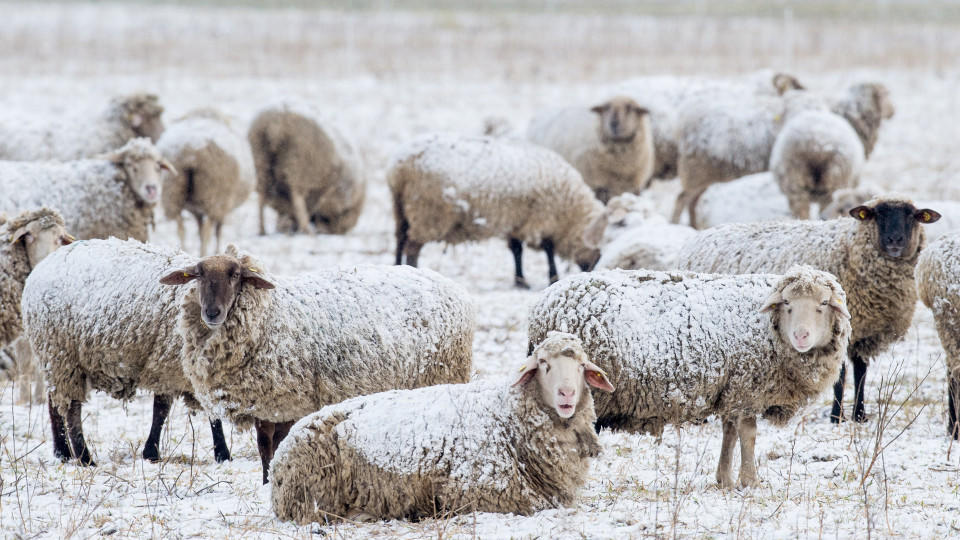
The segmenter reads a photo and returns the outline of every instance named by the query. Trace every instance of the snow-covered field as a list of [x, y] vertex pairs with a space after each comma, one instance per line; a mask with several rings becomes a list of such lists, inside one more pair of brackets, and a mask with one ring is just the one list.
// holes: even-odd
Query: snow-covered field
[[[95, 107], [112, 95], [143, 88], [160, 94], [170, 120], [197, 106], [214, 105], [246, 121], [263, 105], [284, 95], [313, 100], [359, 143], [370, 170], [367, 204], [357, 227], [346, 236], [257, 236], [255, 196], [231, 216], [223, 237], [259, 255], [274, 272], [293, 273], [331, 265], [392, 262], [393, 223], [383, 169], [395, 147], [417, 134], [438, 129], [477, 133], [488, 115], [506, 116], [520, 129], [538, 108], [598, 98], [605, 86], [633, 76], [658, 73], [733, 75], [764, 68], [792, 71], [811, 88], [833, 90], [859, 80], [880, 80], [889, 87], [897, 109], [865, 169], [865, 181], [926, 199], [959, 198], [960, 73], [958, 24], [933, 18], [811, 19], [789, 15], [766, 18], [647, 17], [559, 10], [513, 14], [498, 9], [473, 13], [439, 10], [338, 12], [295, 8], [182, 7], [145, 4], [0, 4], [0, 108], [63, 109], [80, 105]], [[920, 304], [909, 335], [870, 367], [867, 383], [869, 424], [833, 426], [827, 422], [828, 395], [782, 431], [760, 423], [757, 447], [761, 488], [720, 492], [713, 478], [722, 433], [718, 421], [666, 431], [661, 443], [648, 436], [603, 432], [603, 451], [575, 505], [526, 517], [490, 514], [442, 515], [415, 523], [401, 521], [298, 527], [273, 519], [252, 433], [226, 430], [234, 461], [215, 464], [207, 421], [175, 404], [161, 443], [162, 462], [153, 465], [139, 458], [151, 414], [152, 396], [142, 395], [125, 404], [95, 393], [85, 407], [84, 429], [99, 467], [83, 468], [54, 460], [45, 406], [18, 405], [11, 385], [0, 387], [0, 528], [4, 537], [326, 537], [633, 538], [662, 536], [775, 538], [878, 537], [942, 538], [960, 535], [960, 451], [945, 436], [944, 360], [929, 312]], [[466, 285], [479, 307], [474, 362], [477, 379], [507, 378], [526, 352], [526, 313], [548, 281], [543, 254], [527, 250], [526, 272], [533, 291], [512, 288], [512, 258], [503, 240], [460, 246], [427, 245], [420, 263]], [[666, 214], [678, 189], [674, 182], [657, 182], [653, 191]], [[154, 241], [176, 245], [175, 223], [159, 221]], [[197, 249], [196, 231], [190, 223], [188, 249]], [[882, 425], [879, 395], [890, 396]], [[560, 275], [577, 271], [564, 261]]]

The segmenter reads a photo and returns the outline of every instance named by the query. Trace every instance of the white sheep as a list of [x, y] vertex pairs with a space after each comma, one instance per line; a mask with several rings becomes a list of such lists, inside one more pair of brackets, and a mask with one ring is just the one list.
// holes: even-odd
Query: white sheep
[[623, 194], [610, 200], [606, 207], [608, 225], [604, 233], [600, 257], [594, 269], [635, 269], [666, 270], [674, 268], [677, 247], [697, 233], [692, 227], [668, 223], [664, 217], [659, 214], [653, 201], [647, 197], [630, 194]]
[[33, 111], [7, 110], [0, 117], [0, 159], [23, 161], [48, 160], [66, 161], [88, 158], [117, 149], [136, 138], [147, 137], [156, 143], [165, 128], [161, 119], [163, 108], [154, 94], [137, 93], [112, 99], [104, 110], [98, 111], [71, 108], [65, 113], [38, 116]]
[[697, 224], [702, 230], [724, 224], [793, 219], [787, 198], [780, 189], [771, 172], [754, 173], [729, 182], [718, 183], [710, 185], [699, 199], [696, 206]]
[[202, 406], [214, 416], [228, 418], [242, 429], [255, 423], [265, 484], [274, 450], [295, 421], [325, 406], [358, 395], [388, 390], [466, 381], [470, 376], [475, 313], [466, 290], [436, 273], [405, 267], [367, 265], [287, 277], [264, 274], [260, 265], [228, 245], [227, 254], [211, 256], [179, 269], [173, 261], [161, 283], [174, 286], [189, 284], [179, 307], [179, 332], [185, 338], [181, 363]]
[[216, 237], [216, 252], [220, 251], [222, 225], [228, 214], [245, 201], [253, 188], [256, 178], [250, 146], [245, 136], [234, 129], [231, 120], [215, 110], [203, 109], [194, 111], [172, 123], [160, 138], [157, 147], [163, 155], [176, 169], [176, 174], [168, 173], [164, 178], [162, 190], [162, 205], [167, 219], [176, 219], [181, 250], [185, 241], [185, 230], [182, 216], [184, 209], [192, 214], [198, 222], [201, 256], [206, 255], [212, 232]]
[[548, 262], [549, 279], [553, 282], [558, 278], [554, 253], [574, 261], [584, 270], [591, 269], [599, 258], [598, 244], [606, 224], [603, 207], [575, 169], [555, 152], [521, 140], [489, 137], [474, 137], [449, 134], [433, 134], [418, 137], [395, 157], [387, 173], [387, 179], [393, 196], [397, 243], [396, 264], [417, 265], [420, 250], [425, 243], [442, 241], [451, 244], [497, 237], [505, 238], [514, 256], [516, 286], [528, 287], [522, 271], [522, 244], [545, 250]]
[[529, 341], [532, 347], [554, 330], [578, 335], [592, 360], [608, 373], [618, 392], [596, 397], [597, 426], [660, 434], [665, 424], [699, 423], [713, 414], [723, 418], [723, 443], [716, 476], [721, 487], [731, 487], [730, 458], [739, 433], [741, 448], [740, 486], [752, 486], [758, 484], [754, 461], [756, 417], [760, 415], [781, 426], [834, 382], [843, 362], [851, 330], [843, 289], [831, 274], [797, 266], [782, 275], [717, 275], [613, 270], [568, 277], [545, 291], [530, 313]]
[[175, 171], [173, 167], [146, 138], [133, 139], [119, 149], [99, 158], [65, 162], [24, 162], [0, 161], [0, 208], [10, 211], [47, 206], [56, 210], [61, 214], [68, 230], [79, 239], [116, 237], [124, 239], [129, 238], [146, 241], [154, 218], [153, 209], [161, 195], [161, 170]]
[[602, 370], [590, 361], [579, 340], [573, 335], [553, 332], [530, 354], [516, 383], [476, 381], [458, 385], [442, 385], [412, 390], [400, 390], [358, 397], [323, 409], [299, 421], [279, 448], [272, 466], [272, 508], [279, 518], [305, 524], [335, 518], [361, 519], [422, 518], [441, 512], [498, 512], [528, 515], [540, 510], [571, 504], [579, 487], [585, 483], [590, 459], [601, 451], [593, 425], [596, 418], [588, 385], [607, 392], [614, 390]]

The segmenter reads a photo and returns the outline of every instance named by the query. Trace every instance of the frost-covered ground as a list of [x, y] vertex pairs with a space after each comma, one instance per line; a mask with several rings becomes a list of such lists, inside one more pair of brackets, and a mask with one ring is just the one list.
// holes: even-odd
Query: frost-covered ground
[[[507, 116], [521, 129], [537, 108], [597, 98], [607, 84], [638, 75], [660, 73], [731, 75], [762, 68], [789, 69], [812, 88], [836, 89], [856, 80], [876, 79], [888, 84], [897, 109], [866, 168], [865, 181], [928, 199], [959, 198], [960, 159], [955, 150], [960, 114], [957, 93], [960, 71], [953, 55], [960, 46], [956, 23], [889, 19], [859, 23], [854, 17], [820, 20], [790, 17], [758, 18], [647, 17], [565, 12], [533, 13], [426, 11], [340, 13], [308, 10], [136, 5], [25, 5], [0, 3], [0, 111], [13, 106], [48, 111], [81, 105], [94, 107], [113, 94], [142, 89], [158, 92], [172, 119], [196, 106], [216, 105], [246, 122], [261, 105], [286, 95], [316, 101], [361, 147], [370, 171], [367, 205], [357, 228], [344, 237], [256, 236], [256, 200], [252, 198], [232, 216], [223, 236], [260, 255], [275, 272], [298, 272], [329, 265], [392, 261], [393, 225], [383, 168], [396, 146], [425, 130], [478, 131], [487, 115]], [[721, 441], [719, 422], [667, 430], [661, 443], [649, 437], [602, 432], [603, 450], [575, 506], [526, 517], [482, 514], [357, 525], [297, 527], [273, 519], [252, 434], [227, 430], [234, 461], [216, 465], [207, 423], [176, 404], [163, 439], [159, 465], [138, 458], [150, 422], [151, 397], [143, 395], [125, 405], [95, 393], [85, 407], [85, 431], [100, 466], [88, 470], [53, 459], [45, 406], [16, 405], [9, 384], [0, 389], [0, 523], [4, 537], [312, 537], [628, 538], [646, 536], [788, 538], [888, 536], [938, 538], [960, 535], [960, 452], [944, 435], [944, 363], [930, 314], [920, 305], [908, 337], [872, 365], [867, 382], [869, 424], [833, 426], [826, 421], [828, 396], [782, 431], [761, 422], [757, 446], [761, 488], [722, 493], [712, 480]], [[503, 240], [470, 245], [425, 247], [420, 263], [468, 286], [479, 308], [474, 360], [476, 378], [507, 376], [526, 353], [526, 312], [548, 280], [543, 254], [528, 250], [525, 265], [532, 292], [512, 289], [512, 260]], [[678, 189], [674, 182], [658, 182], [653, 189], [666, 214]], [[879, 430], [877, 395], [892, 391], [889, 426]], [[175, 245], [175, 224], [160, 220], [155, 241]], [[191, 223], [188, 249], [198, 247]], [[879, 431], [885, 451], [873, 453]], [[576, 270], [564, 261], [562, 276]]]

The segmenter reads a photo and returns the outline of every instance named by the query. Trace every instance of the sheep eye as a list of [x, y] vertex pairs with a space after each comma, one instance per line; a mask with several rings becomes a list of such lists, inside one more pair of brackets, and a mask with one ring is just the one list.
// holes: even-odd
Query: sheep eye
[[827, 306], [828, 304], [828, 300], [825, 300], [821, 302], [822, 307], [823, 306]]
[[788, 306], [790, 304], [788, 300], [783, 300], [783, 305]]
[[790, 309], [788, 309], [787, 312], [788, 314], [792, 314], [792, 308]]

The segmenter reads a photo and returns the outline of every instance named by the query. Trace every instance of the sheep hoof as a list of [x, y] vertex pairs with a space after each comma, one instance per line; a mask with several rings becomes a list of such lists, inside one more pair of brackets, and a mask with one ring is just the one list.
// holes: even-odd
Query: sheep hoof
[[734, 487], [734, 482], [732, 477], [729, 473], [724, 475], [718, 474], [717, 479], [719, 488], [725, 490], [730, 489]]
[[231, 456], [229, 450], [225, 450], [221, 451], [220, 449], [215, 449], [214, 455], [216, 463], [222, 463], [231, 460]]
[[738, 484], [740, 488], [753, 488], [758, 487], [760, 483], [758, 479], [754, 476], [748, 476], [740, 475]]
[[554, 274], [549, 276], [549, 281], [551, 285], [557, 282], [559, 279], [558, 275]]
[[869, 418], [864, 411], [856, 411], [853, 416], [854, 421], [858, 423], [867, 423], [869, 420]]
[[355, 522], [368, 523], [376, 521], [376, 518], [370, 514], [363, 511], [363, 510], [356, 509], [350, 511], [347, 515], [347, 520]]
[[516, 277], [515, 278], [515, 286], [520, 289], [529, 290], [530, 288], [529, 284], [526, 282], [525, 278], [518, 276]]
[[156, 463], [160, 461], [159, 453], [158, 448], [145, 447], [142, 454], [143, 458], [144, 459], [153, 463]]

